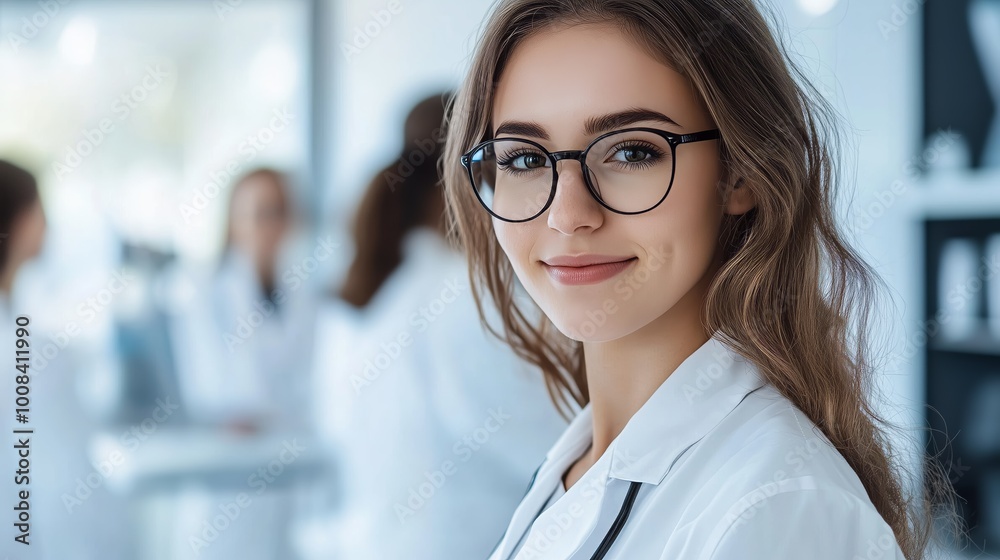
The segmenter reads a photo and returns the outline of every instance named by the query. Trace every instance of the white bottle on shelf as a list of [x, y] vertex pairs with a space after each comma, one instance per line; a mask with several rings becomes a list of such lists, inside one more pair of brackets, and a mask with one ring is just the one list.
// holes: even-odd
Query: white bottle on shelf
[[980, 259], [977, 245], [972, 239], [956, 238], [944, 243], [939, 263], [938, 304], [942, 339], [952, 341], [965, 339], [974, 334], [977, 324], [978, 303], [982, 286], [974, 281], [977, 276]]
[[987, 307], [987, 314], [992, 335], [1000, 343], [1000, 232], [988, 238], [985, 248], [984, 263], [988, 278], [986, 287]]

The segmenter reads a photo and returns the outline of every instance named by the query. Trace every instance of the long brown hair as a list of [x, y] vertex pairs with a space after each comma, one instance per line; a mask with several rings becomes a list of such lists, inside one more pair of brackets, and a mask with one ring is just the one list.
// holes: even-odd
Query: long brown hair
[[[430, 225], [439, 230], [444, 228], [442, 211], [444, 203], [438, 164], [443, 152], [445, 109], [450, 93], [440, 93], [425, 98], [411, 109], [404, 124], [404, 142], [400, 154], [374, 177], [368, 185], [354, 217], [352, 226], [355, 249], [355, 255], [339, 293], [343, 300], [358, 308], [365, 307], [402, 261], [403, 240], [409, 232], [419, 225]], [[430, 218], [438, 223], [427, 224]], [[428, 215], [437, 212], [437, 218]]]
[[589, 401], [582, 344], [564, 337], [542, 313], [520, 309], [514, 294], [516, 277], [496, 239], [491, 221], [473, 196], [458, 160], [462, 152], [492, 134], [491, 113], [497, 82], [515, 47], [528, 36], [555, 24], [612, 23], [659, 60], [688, 78], [703, 100], [721, 133], [720, 156], [727, 173], [740, 178], [756, 197], [756, 208], [743, 216], [725, 216], [722, 229], [723, 263], [710, 287], [703, 313], [705, 332], [719, 331], [723, 342], [758, 367], [765, 379], [800, 409], [822, 430], [858, 475], [875, 507], [893, 530], [907, 559], [926, 559], [935, 514], [954, 526], [953, 492], [937, 463], [929, 459], [923, 470], [931, 489], [908, 498], [905, 462], [894, 451], [887, 433], [891, 425], [876, 414], [867, 394], [875, 388], [868, 315], [883, 285], [875, 273], [845, 241], [835, 221], [839, 133], [836, 113], [786, 55], [751, 0], [501, 0], [485, 27], [466, 78], [454, 101], [443, 163], [450, 232], [468, 253], [473, 290], [482, 315], [484, 295], [496, 302], [503, 320], [503, 333], [490, 329], [523, 358], [541, 368], [556, 407], [563, 413], [572, 400], [581, 406]]

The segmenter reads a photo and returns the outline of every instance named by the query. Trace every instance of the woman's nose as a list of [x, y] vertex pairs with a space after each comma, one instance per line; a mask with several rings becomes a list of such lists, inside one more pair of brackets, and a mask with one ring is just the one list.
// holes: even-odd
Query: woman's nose
[[562, 168], [558, 173], [558, 179], [554, 198], [547, 212], [547, 226], [569, 236], [582, 228], [595, 229], [602, 225], [604, 216], [603, 208], [594, 197], [589, 190], [583, 176], [582, 167], [578, 161], [572, 160], [562, 160], [555, 165], [562, 164]]

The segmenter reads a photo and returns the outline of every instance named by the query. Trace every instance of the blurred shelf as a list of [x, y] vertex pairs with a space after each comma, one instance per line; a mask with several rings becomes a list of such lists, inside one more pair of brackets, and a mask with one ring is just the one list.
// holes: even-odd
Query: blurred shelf
[[916, 214], [932, 219], [943, 219], [967, 217], [1000, 217], [1000, 170], [991, 169], [977, 171], [941, 172], [926, 176], [914, 181], [902, 198]]
[[[991, 236], [1000, 233], [1000, 173], [989, 171], [939, 174], [923, 178], [909, 190], [897, 193], [910, 212], [907, 217], [923, 241], [923, 249], [915, 254], [921, 281], [925, 325], [937, 324], [938, 328], [925, 347], [925, 417], [928, 449], [945, 450], [970, 464], [963, 478], [952, 477], [961, 505], [961, 514], [970, 531], [969, 538], [996, 553], [998, 544], [1000, 509], [996, 465], [998, 450], [996, 437], [996, 385], [1000, 370], [1000, 332], [983, 316], [991, 313], [992, 257], [987, 264], [985, 248]], [[949, 243], [959, 238], [966, 244], [960, 259], [948, 258]], [[970, 280], [979, 277], [979, 284], [974, 286]], [[962, 281], [964, 292], [955, 292]], [[882, 194], [882, 200], [891, 201], [888, 195]], [[943, 267], [962, 267], [958, 271]]]
[[975, 329], [969, 336], [959, 339], [950, 340], [939, 335], [931, 339], [930, 346], [931, 351], [939, 351], [988, 356], [1000, 357], [1000, 339], [984, 327]]

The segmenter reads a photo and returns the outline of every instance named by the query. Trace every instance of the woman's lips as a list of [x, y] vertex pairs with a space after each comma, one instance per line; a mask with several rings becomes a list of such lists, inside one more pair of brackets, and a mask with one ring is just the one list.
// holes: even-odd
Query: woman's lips
[[637, 260], [636, 256], [625, 260], [580, 266], [561, 266], [551, 265], [543, 261], [543, 266], [551, 277], [556, 281], [565, 285], [582, 285], [598, 283], [614, 277], [632, 265]]

